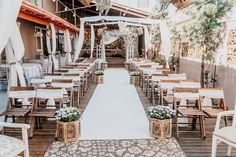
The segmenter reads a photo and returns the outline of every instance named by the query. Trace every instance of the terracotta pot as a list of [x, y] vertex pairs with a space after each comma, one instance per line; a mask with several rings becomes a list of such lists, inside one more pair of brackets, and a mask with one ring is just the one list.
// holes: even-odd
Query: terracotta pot
[[79, 121], [65, 122], [57, 121], [57, 125], [56, 136], [57, 140], [59, 140], [65, 143], [71, 142], [75, 142], [78, 141], [78, 140], [80, 136], [80, 121], [78, 120]]
[[172, 119], [159, 120], [159, 119], [150, 118], [149, 121], [149, 128], [151, 137], [157, 138], [160, 139], [170, 138], [172, 135]]

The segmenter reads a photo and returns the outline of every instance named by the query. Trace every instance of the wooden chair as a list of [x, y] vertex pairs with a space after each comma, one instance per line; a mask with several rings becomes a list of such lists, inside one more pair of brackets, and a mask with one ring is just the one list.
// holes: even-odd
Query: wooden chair
[[12, 117], [13, 118], [13, 122], [15, 122], [15, 117], [25, 117], [26, 119], [27, 114], [30, 112], [31, 108], [34, 103], [36, 93], [35, 92], [34, 87], [11, 87], [8, 93], [8, 100], [6, 109], [2, 114], [1, 112], [1, 116], [5, 116], [4, 121], [7, 122], [8, 117]]
[[29, 123], [31, 127], [30, 132], [30, 137], [34, 136], [33, 135], [34, 130], [35, 126], [36, 118], [39, 120], [41, 119], [38, 119], [43, 117], [50, 118], [54, 117], [55, 111], [63, 106], [63, 90], [62, 88], [48, 87], [46, 88], [38, 88], [36, 91], [36, 99], [35, 103], [32, 107], [31, 109], [31, 113], [29, 113], [29, 117], [30, 117]]
[[28, 138], [28, 134], [27, 130], [31, 127], [27, 124], [10, 123], [4, 122], [0, 122], [0, 127], [1, 127], [20, 128], [22, 131], [22, 140], [20, 139], [14, 138], [9, 136], [1, 135], [0, 136], [0, 145], [4, 147], [0, 147], [0, 156], [3, 157], [13, 157], [17, 156], [22, 152], [24, 152], [24, 157], [29, 157], [29, 151]]
[[201, 135], [202, 138], [205, 138], [205, 127], [204, 118], [205, 114], [204, 113], [201, 109], [200, 103], [196, 102], [200, 99], [199, 98], [198, 88], [186, 88], [176, 87], [178, 88], [174, 88], [174, 105], [176, 112], [176, 128], [177, 138], [179, 138], [179, 132], [180, 132], [179, 128], [179, 124], [182, 124], [182, 126], [188, 126], [189, 122], [188, 123], [188, 118], [193, 118], [192, 129], [196, 126], [194, 118], [195, 119], [199, 119], [199, 123]]
[[[231, 154], [232, 147], [236, 147], [236, 110], [232, 110], [230, 111], [223, 111], [218, 113], [217, 118], [215, 129], [213, 133], [212, 144], [212, 152], [211, 157], [216, 157], [217, 151], [217, 145], [223, 142], [224, 143], [228, 145], [227, 156], [230, 156]], [[224, 127], [220, 128], [220, 124], [221, 120], [222, 117], [226, 117], [227, 116], [233, 116], [233, 121], [231, 126]]]
[[153, 105], [155, 105], [155, 101], [156, 103], [155, 99], [158, 98], [159, 98], [158, 104], [159, 103], [160, 105], [160, 99], [161, 101], [160, 96], [160, 86], [159, 84], [161, 80], [168, 80], [168, 76], [163, 74], [153, 74], [151, 77], [151, 89], [150, 87], [151, 91], [151, 96]]
[[173, 92], [174, 94], [173, 90], [175, 87], [179, 87], [180, 85], [180, 81], [178, 80], [161, 80], [160, 83], [160, 93], [161, 105], [164, 105], [164, 101], [168, 103], [169, 104], [173, 104]]
[[74, 84], [73, 80], [61, 79], [59, 80], [52, 80], [51, 86], [57, 88], [62, 88], [63, 90], [63, 94], [64, 98], [63, 102], [65, 106], [68, 104], [69, 104], [70, 108], [73, 104], [74, 106]]
[[180, 86], [183, 88], [200, 88], [201, 86], [200, 82], [195, 80], [180, 80]]
[[[206, 113], [207, 116], [204, 118], [217, 118], [217, 114], [222, 111], [226, 111], [227, 109], [224, 98], [224, 92], [223, 88], [200, 88], [199, 91], [200, 98], [200, 102], [202, 107], [203, 112]], [[225, 116], [225, 125], [227, 125], [227, 119]]]

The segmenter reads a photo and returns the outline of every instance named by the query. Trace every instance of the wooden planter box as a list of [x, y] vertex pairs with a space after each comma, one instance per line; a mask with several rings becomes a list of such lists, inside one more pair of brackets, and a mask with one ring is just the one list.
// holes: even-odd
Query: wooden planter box
[[130, 70], [130, 65], [129, 64], [125, 64], [125, 70]]
[[80, 136], [80, 121], [66, 122], [57, 121], [57, 125], [56, 136], [57, 140], [59, 140], [65, 143], [70, 142], [74, 142], [78, 141], [78, 140]]
[[140, 76], [130, 76], [130, 84], [132, 84], [136, 86], [139, 86]]
[[172, 119], [161, 120], [152, 118], [150, 118], [149, 121], [149, 126], [151, 138], [152, 137], [160, 139], [170, 138], [172, 135]]
[[108, 63], [102, 63], [102, 69], [103, 71], [107, 69], [108, 67]]
[[95, 83], [98, 84], [103, 84], [104, 80], [103, 82], [103, 75], [99, 75], [101, 76], [95, 76]]

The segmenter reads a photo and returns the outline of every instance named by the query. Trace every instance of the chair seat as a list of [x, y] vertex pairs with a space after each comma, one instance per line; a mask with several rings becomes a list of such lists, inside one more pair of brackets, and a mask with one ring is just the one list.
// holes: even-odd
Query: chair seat
[[43, 108], [39, 108], [35, 110], [29, 114], [29, 116], [42, 117], [54, 117], [54, 115], [56, 111], [56, 109], [51, 109]]
[[192, 108], [178, 108], [178, 112], [184, 116], [204, 116], [206, 115], [202, 112], [196, 109]]
[[3, 157], [8, 157], [13, 156], [11, 157], [15, 156], [20, 153], [24, 151], [25, 149], [25, 145], [23, 141], [19, 139], [3, 135], [0, 135], [0, 156]]
[[223, 109], [219, 109], [207, 108], [203, 108], [203, 112], [207, 114], [207, 116], [212, 117], [217, 117], [217, 114], [220, 112], [225, 111]]
[[214, 135], [217, 136], [218, 136], [228, 141], [232, 141], [231, 142], [236, 144], [236, 127], [232, 126], [227, 126], [229, 127], [224, 127], [220, 129], [213, 132]]
[[26, 115], [26, 114], [30, 112], [31, 109], [29, 108], [10, 108], [8, 109], [1, 114], [2, 115], [14, 116], [18, 117], [22, 117]]

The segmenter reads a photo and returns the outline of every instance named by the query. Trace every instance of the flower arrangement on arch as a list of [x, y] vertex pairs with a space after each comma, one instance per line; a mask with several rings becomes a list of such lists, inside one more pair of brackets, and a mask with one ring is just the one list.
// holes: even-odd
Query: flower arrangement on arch
[[99, 70], [95, 72], [95, 75], [98, 76], [103, 76], [104, 74], [105, 73], [101, 70]]
[[174, 117], [175, 115], [175, 111], [170, 108], [171, 107], [165, 106], [151, 106], [153, 107], [149, 107], [147, 112], [150, 118], [153, 118], [161, 120], [170, 119]]
[[130, 73], [130, 76], [140, 76], [140, 72], [138, 71], [134, 71]]
[[56, 111], [54, 116], [55, 116], [58, 121], [66, 122], [70, 122], [79, 120], [81, 116], [81, 114], [79, 110], [77, 109], [79, 108], [73, 107], [64, 107], [66, 108], [62, 108]]
[[130, 62], [124, 62], [125, 65], [130, 65], [132, 63]]

